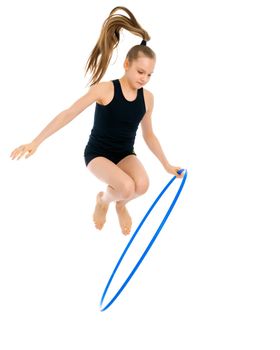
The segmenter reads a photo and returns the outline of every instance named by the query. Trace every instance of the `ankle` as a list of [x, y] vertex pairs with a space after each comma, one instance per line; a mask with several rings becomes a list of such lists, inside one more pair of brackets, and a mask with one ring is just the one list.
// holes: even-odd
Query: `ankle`
[[116, 203], [116, 207], [119, 209], [125, 208], [126, 203], [123, 201], [117, 201]]

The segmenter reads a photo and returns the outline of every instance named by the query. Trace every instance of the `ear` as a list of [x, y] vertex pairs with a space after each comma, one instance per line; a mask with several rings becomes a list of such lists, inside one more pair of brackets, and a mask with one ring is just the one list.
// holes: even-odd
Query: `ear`
[[130, 64], [128, 58], [126, 58], [123, 65], [126, 72], [128, 69]]

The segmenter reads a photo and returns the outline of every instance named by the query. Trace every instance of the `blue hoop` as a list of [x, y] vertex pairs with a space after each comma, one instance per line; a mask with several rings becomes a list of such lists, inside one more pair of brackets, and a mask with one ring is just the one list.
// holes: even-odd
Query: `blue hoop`
[[150, 249], [164, 225], [172, 210], [176, 203], [186, 181], [187, 175], [187, 169], [181, 169], [177, 172], [180, 174], [185, 171], [184, 177], [182, 178], [182, 182], [169, 208], [166, 213], [166, 214], [158, 228], [147, 247], [142, 255], [138, 261], [125, 281], [113, 297], [107, 304], [105, 307], [102, 307], [104, 299], [106, 295], [113, 278], [117, 271], [125, 255], [140, 229], [155, 206], [159, 200], [176, 178], [176, 175], [171, 179], [161, 192], [151, 206], [138, 226], [131, 238], [124, 250], [115, 267], [109, 279], [105, 288], [100, 302], [100, 306], [101, 310], [99, 311], [104, 311], [109, 308], [121, 293], [132, 277], [140, 265]]

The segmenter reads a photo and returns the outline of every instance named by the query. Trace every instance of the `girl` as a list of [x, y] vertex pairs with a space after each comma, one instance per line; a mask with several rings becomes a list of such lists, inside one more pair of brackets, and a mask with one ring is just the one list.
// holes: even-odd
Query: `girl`
[[[96, 177], [107, 184], [107, 191], [98, 193], [93, 218], [96, 228], [101, 230], [106, 220], [106, 214], [110, 203], [115, 202], [121, 230], [126, 235], [130, 233], [132, 222], [131, 218], [126, 208], [126, 204], [133, 199], [147, 192], [149, 181], [146, 171], [134, 152], [134, 143], [138, 125], [141, 123], [143, 137], [149, 148], [159, 160], [167, 172], [180, 177], [176, 172], [181, 168], [170, 165], [166, 158], [159, 142], [152, 129], [151, 115], [153, 108], [153, 94], [142, 87], [148, 83], [154, 69], [156, 59], [155, 54], [145, 43], [151, 38], [148, 33], [141, 27], [132, 13], [126, 7], [115, 7], [103, 25], [100, 36], [87, 62], [86, 73], [90, 71], [92, 75], [88, 92], [67, 109], [58, 114], [41, 132], [31, 143], [22, 145], [14, 150], [11, 154], [12, 159], [20, 159], [23, 155], [27, 158], [34, 154], [40, 144], [47, 138], [70, 122], [89, 106], [96, 101], [96, 107], [93, 127], [84, 154], [86, 166]], [[106, 82], [100, 82], [109, 64], [114, 48], [118, 46], [121, 29], [125, 29], [142, 38], [142, 43], [131, 48], [127, 54], [124, 64], [124, 74], [120, 79]], [[127, 15], [115, 14], [118, 10], [124, 11]]]

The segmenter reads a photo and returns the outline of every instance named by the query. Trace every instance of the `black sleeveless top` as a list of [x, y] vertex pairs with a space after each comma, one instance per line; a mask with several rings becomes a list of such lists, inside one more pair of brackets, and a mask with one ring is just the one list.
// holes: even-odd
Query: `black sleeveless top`
[[93, 128], [92, 128], [87, 147], [92, 151], [100, 154], [105, 153], [132, 152], [138, 127], [146, 111], [143, 91], [143, 87], [137, 91], [137, 96], [135, 100], [129, 101], [124, 97], [119, 80], [113, 80], [114, 88], [114, 96], [111, 102], [107, 105], [103, 105], [96, 103]]

